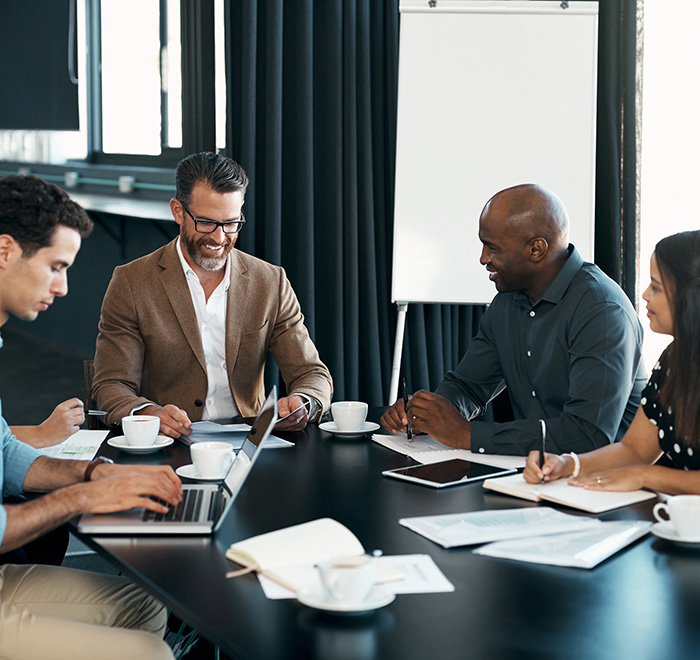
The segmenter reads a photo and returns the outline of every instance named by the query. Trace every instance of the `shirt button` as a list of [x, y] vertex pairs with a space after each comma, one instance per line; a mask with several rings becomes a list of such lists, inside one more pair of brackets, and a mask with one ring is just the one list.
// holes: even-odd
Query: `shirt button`
[[484, 453], [485, 451], [486, 450], [482, 447], [481, 446], [478, 450], [479, 453]]
[[212, 404], [212, 400], [210, 399], [208, 400], [207, 401], [207, 405], [211, 406]]
[[527, 356], [530, 357], [531, 357], [531, 352], [529, 349], [527, 352]]
[[533, 397], [536, 397], [536, 392], [533, 390], [531, 393]]
[[529, 314], [532, 317], [536, 316], [535, 315], [535, 311], [530, 311]]

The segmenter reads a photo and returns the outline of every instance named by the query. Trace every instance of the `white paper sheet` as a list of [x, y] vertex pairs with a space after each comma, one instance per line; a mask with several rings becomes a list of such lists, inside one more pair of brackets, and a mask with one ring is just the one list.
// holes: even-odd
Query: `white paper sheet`
[[[398, 571], [404, 576], [402, 580], [381, 583], [384, 588], [396, 594], [415, 593], [434, 593], [454, 591], [454, 586], [445, 576], [429, 555], [408, 555], [383, 556], [376, 559], [379, 566], [385, 566], [387, 573]], [[270, 599], [287, 599], [297, 597], [294, 592], [283, 587], [269, 578], [259, 574], [258, 577], [266, 597]], [[314, 567], [306, 567], [305, 587], [318, 592], [321, 588], [321, 584], [318, 570]]]
[[[251, 426], [243, 423], [237, 424], [220, 424], [209, 420], [193, 422], [192, 427], [192, 433], [188, 436], [181, 436], [180, 440], [186, 444], [192, 444], [197, 442], [214, 441], [225, 441], [232, 445], [234, 450], [240, 449]], [[270, 435], [263, 448], [277, 448], [292, 447], [295, 445], [274, 435]]]
[[653, 523], [646, 521], [606, 521], [591, 530], [541, 537], [494, 542], [472, 551], [476, 554], [535, 563], [584, 568], [592, 568], [604, 560], [649, 532]]
[[406, 518], [400, 519], [399, 523], [417, 533], [447, 548], [485, 543], [500, 540], [528, 537], [591, 529], [602, 524], [597, 519], [563, 513], [551, 508], [541, 507], [491, 510]]
[[81, 429], [60, 444], [48, 447], [41, 448], [39, 451], [43, 454], [52, 458], [82, 460], [92, 460], [109, 432], [108, 430], [87, 430]]
[[429, 464], [459, 458], [478, 463], [497, 467], [513, 469], [524, 468], [526, 458], [521, 456], [484, 454], [462, 449], [450, 449], [430, 436], [426, 435], [414, 435], [411, 441], [407, 439], [406, 434], [398, 433], [393, 435], [382, 434], [372, 434], [372, 440], [387, 448], [409, 457], [423, 464]]

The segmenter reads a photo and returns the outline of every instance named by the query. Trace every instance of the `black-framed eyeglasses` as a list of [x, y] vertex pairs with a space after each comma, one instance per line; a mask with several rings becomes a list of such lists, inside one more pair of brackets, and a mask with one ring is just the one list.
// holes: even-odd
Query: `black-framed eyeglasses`
[[178, 200], [186, 212], [192, 219], [195, 225], [195, 230], [200, 233], [207, 234], [215, 232], [220, 226], [225, 234], [236, 234], [241, 230], [246, 221], [242, 213], [239, 221], [219, 222], [211, 220], [199, 219], [195, 217], [184, 202]]

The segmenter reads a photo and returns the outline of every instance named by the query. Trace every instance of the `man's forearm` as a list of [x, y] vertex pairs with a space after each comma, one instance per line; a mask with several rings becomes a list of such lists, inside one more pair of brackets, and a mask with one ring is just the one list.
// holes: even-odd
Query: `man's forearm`
[[57, 459], [41, 456], [34, 461], [27, 472], [23, 485], [23, 490], [27, 492], [49, 492], [62, 487], [82, 481], [89, 461], [81, 461]]
[[47, 533], [85, 511], [87, 504], [87, 498], [79, 486], [62, 489], [25, 503], [5, 506], [7, 521], [5, 532], [0, 545], [0, 552], [4, 553], [21, 546]]

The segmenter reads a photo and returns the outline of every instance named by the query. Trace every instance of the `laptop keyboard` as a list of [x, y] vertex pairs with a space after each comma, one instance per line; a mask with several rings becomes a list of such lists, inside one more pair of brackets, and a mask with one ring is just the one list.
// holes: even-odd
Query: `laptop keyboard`
[[[183, 491], [183, 498], [177, 507], [170, 508], [168, 512], [164, 514], [148, 510], [144, 511], [142, 520], [152, 522], [193, 522], [199, 520], [203, 499], [204, 491], [200, 489], [187, 489]], [[167, 503], [156, 498], [151, 498], [167, 507]]]

